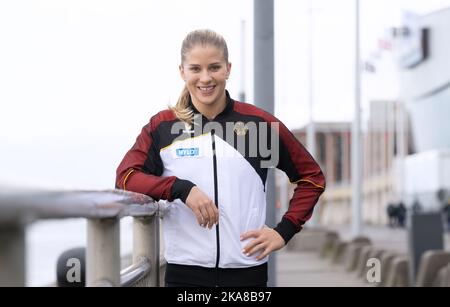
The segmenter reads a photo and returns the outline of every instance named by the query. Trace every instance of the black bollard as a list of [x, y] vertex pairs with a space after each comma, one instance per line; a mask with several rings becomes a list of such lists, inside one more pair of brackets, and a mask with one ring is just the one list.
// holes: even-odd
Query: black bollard
[[421, 258], [424, 253], [429, 250], [444, 250], [444, 238], [442, 217], [440, 212], [410, 212], [408, 216], [409, 257], [410, 261], [409, 271], [410, 277], [410, 284], [415, 286], [416, 279], [416, 275], [418, 271]]
[[62, 253], [59, 257], [57, 261], [57, 268], [56, 272], [57, 276], [57, 287], [85, 287], [85, 283], [86, 279], [85, 276], [86, 260], [86, 249], [83, 247], [79, 247], [77, 248], [73, 248]]

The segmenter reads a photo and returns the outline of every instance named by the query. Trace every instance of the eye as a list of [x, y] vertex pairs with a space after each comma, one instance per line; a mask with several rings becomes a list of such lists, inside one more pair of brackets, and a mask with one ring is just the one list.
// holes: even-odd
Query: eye
[[198, 67], [191, 67], [190, 70], [191, 71], [195, 73], [200, 71], [200, 68]]
[[214, 72], [218, 71], [219, 69], [220, 71], [221, 66], [219, 65], [213, 65], [215, 66], [211, 66], [210, 70]]

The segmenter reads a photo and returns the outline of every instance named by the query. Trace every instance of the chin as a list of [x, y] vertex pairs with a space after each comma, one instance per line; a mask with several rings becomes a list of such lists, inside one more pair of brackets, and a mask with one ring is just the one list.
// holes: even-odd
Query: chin
[[215, 103], [218, 99], [220, 97], [214, 96], [206, 97], [198, 96], [196, 100], [203, 104], [207, 105], [211, 105]]
[[214, 104], [217, 100], [217, 98], [209, 98], [207, 99], [200, 99], [199, 101], [204, 104], [206, 105], [210, 105]]

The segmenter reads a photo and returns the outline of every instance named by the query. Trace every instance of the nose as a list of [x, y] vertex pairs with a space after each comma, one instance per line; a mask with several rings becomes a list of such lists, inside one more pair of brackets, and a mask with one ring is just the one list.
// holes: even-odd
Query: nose
[[205, 83], [207, 83], [211, 81], [212, 79], [210, 75], [210, 72], [207, 70], [203, 70], [201, 73], [200, 78], [200, 82]]

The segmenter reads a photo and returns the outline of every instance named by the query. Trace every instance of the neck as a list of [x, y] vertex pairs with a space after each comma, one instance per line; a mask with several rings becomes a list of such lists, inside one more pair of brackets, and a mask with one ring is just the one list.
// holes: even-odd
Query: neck
[[210, 120], [212, 120], [225, 109], [226, 105], [226, 96], [225, 91], [218, 100], [210, 105], [200, 103], [196, 102], [193, 98], [192, 102], [196, 109], [203, 115]]

